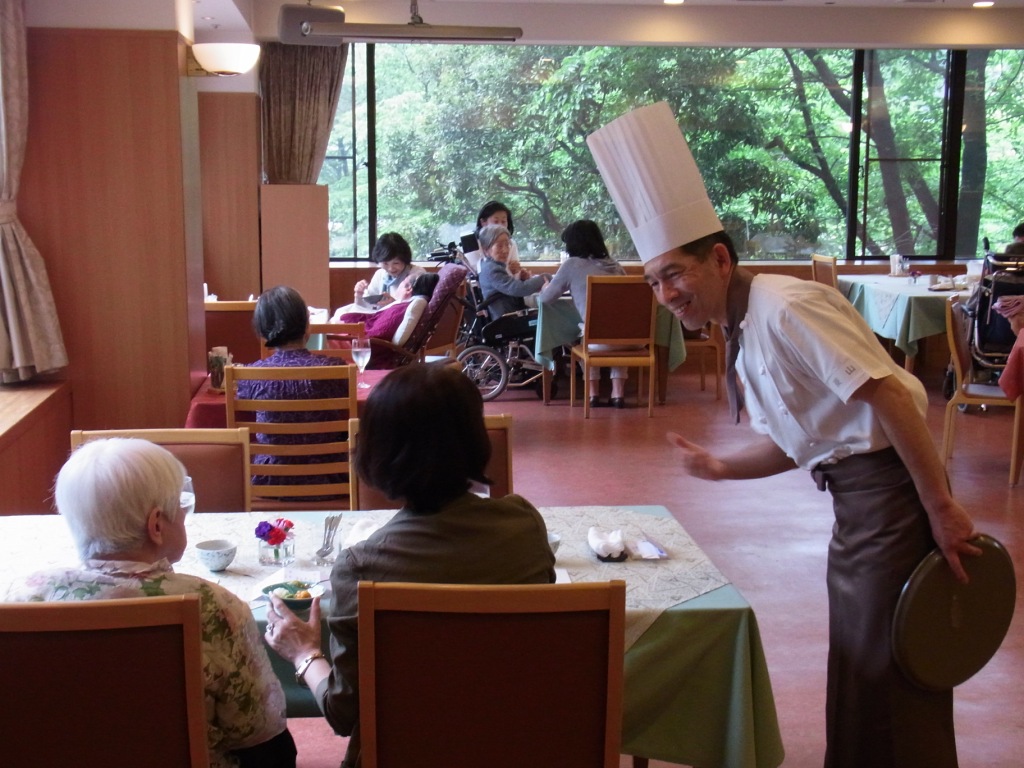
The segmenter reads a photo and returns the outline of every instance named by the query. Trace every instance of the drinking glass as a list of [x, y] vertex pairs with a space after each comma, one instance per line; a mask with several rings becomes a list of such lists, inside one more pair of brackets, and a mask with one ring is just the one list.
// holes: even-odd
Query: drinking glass
[[360, 338], [354, 338], [351, 343], [351, 350], [353, 359], [359, 370], [359, 377], [358, 388], [369, 388], [370, 385], [366, 383], [362, 380], [362, 375], [370, 359], [371, 351], [368, 339]]
[[181, 508], [186, 515], [193, 513], [195, 506], [195, 493], [191, 476], [185, 476], [180, 495], [180, 504]]

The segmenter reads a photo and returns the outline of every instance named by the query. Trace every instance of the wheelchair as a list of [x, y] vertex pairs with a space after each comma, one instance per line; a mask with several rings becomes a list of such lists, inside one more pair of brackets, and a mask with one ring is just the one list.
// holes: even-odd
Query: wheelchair
[[[468, 267], [466, 296], [457, 298], [465, 306], [455, 348], [460, 350], [456, 357], [464, 373], [479, 390], [484, 401], [494, 400], [509, 388], [533, 388], [539, 398], [543, 398], [543, 378], [544, 366], [535, 359], [534, 352], [538, 312], [534, 309], [526, 309], [504, 315], [492, 321], [488, 310], [489, 300], [484, 300], [473, 267], [469, 265], [460, 249], [452, 242], [431, 252], [430, 258], [441, 263], [458, 263]], [[551, 392], [553, 397], [557, 386], [552, 379]]]
[[538, 313], [536, 309], [526, 309], [506, 314], [492, 321], [487, 310], [488, 302], [483, 300], [475, 280], [471, 279], [464, 302], [466, 310], [463, 315], [463, 326], [460, 332], [459, 346], [463, 349], [457, 356], [464, 374], [476, 385], [484, 401], [489, 401], [498, 397], [508, 388], [534, 388], [538, 397], [543, 397], [543, 365], [534, 358], [534, 346]]

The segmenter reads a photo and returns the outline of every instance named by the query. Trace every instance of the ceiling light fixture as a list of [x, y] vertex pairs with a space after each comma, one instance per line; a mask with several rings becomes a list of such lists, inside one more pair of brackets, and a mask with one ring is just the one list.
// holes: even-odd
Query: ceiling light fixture
[[213, 75], [224, 76], [233, 76], [247, 72], [255, 66], [260, 54], [260, 45], [253, 43], [198, 43], [191, 46], [193, 55], [200, 66], [207, 72]]
[[522, 36], [522, 28], [439, 25], [426, 24], [418, 12], [418, 0], [410, 0], [410, 21], [406, 24], [380, 24], [348, 23], [344, 22], [344, 10], [339, 6], [281, 5], [279, 17], [279, 36], [282, 43], [313, 45], [338, 45], [350, 42], [445, 42], [472, 43], [514, 42]]

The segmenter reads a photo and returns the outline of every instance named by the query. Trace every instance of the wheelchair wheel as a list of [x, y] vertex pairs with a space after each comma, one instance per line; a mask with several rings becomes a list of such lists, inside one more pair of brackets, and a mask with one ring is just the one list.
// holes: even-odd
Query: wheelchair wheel
[[496, 351], [489, 347], [481, 345], [477, 345], [466, 349], [458, 355], [457, 360], [463, 365], [463, 373], [473, 382], [480, 392], [484, 401], [490, 401], [502, 394], [508, 384], [509, 376], [509, 369], [507, 363]]

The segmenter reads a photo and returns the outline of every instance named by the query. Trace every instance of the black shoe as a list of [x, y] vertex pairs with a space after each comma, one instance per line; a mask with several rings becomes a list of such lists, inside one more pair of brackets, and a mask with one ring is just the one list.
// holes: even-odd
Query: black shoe
[[610, 407], [620, 409], [625, 408], [625, 402], [624, 398], [620, 397], [612, 397], [609, 403]]
[[603, 404], [598, 396], [591, 396], [589, 399], [589, 408], [596, 408], [603, 407]]

